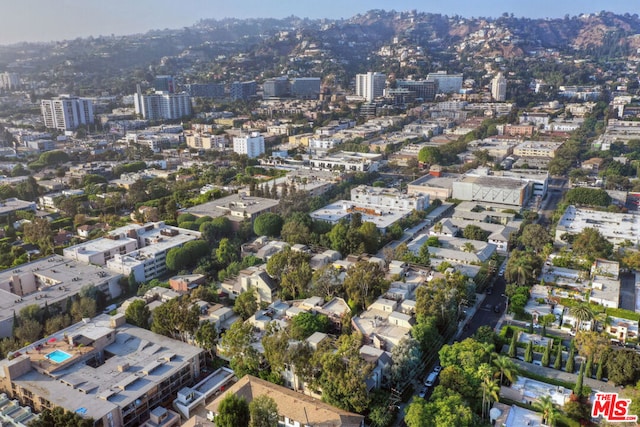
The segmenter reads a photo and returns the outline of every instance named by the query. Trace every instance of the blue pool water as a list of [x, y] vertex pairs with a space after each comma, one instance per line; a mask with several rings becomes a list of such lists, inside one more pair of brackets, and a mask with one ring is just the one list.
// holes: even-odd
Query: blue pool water
[[56, 350], [46, 355], [46, 358], [56, 363], [61, 363], [72, 357], [71, 355], [63, 351], [59, 350]]

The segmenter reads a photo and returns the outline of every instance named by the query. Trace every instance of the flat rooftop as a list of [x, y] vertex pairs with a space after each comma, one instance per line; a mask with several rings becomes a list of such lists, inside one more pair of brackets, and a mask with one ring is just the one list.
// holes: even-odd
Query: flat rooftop
[[245, 219], [242, 213], [255, 214], [274, 208], [279, 204], [279, 200], [250, 196], [244, 196], [239, 194], [235, 194], [230, 196], [225, 197], [209, 202], [191, 207], [184, 211], [190, 213], [196, 216], [209, 216], [214, 217], [226, 216], [230, 214], [229, 219], [234, 220], [234, 213], [240, 214], [239, 219], [241, 220]]
[[628, 213], [614, 213], [577, 208], [574, 206], [569, 206], [558, 223], [556, 230], [556, 236], [566, 233], [573, 234], [577, 234], [586, 228], [595, 228], [606, 238], [613, 243], [618, 245], [626, 240], [630, 241], [634, 244], [640, 243], [640, 216]]
[[35, 211], [37, 205], [33, 202], [24, 201], [16, 198], [10, 198], [4, 200], [0, 202], [0, 215], [9, 214], [7, 213], [13, 212], [17, 210], [21, 210], [30, 209]]
[[[327, 221], [333, 223], [337, 222], [344, 218], [348, 217], [352, 213], [346, 207], [355, 207], [357, 212], [361, 213], [363, 222], [370, 222], [375, 224], [377, 228], [383, 230], [390, 226], [402, 218], [412, 213], [407, 209], [400, 209], [384, 207], [374, 207], [371, 205], [358, 203], [352, 201], [340, 200], [315, 211], [310, 214], [312, 219]], [[368, 211], [380, 210], [381, 214], [379, 215], [368, 213]]]
[[54, 304], [66, 300], [69, 296], [77, 294], [83, 287], [108, 282], [122, 275], [101, 267], [89, 265], [66, 259], [58, 255], [53, 255], [17, 267], [0, 272], [0, 286], [10, 283], [14, 277], [39, 278], [42, 283], [49, 283], [49, 286], [41, 286], [38, 291], [23, 296], [19, 296], [6, 290], [0, 289], [0, 322], [13, 317], [14, 312], [18, 314], [23, 307], [35, 304], [41, 306]]
[[451, 189], [454, 182], [459, 180], [463, 176], [458, 174], [443, 174], [442, 176], [438, 177], [427, 174], [409, 183], [409, 185]]
[[[110, 333], [116, 333], [113, 342], [104, 348], [104, 354], [109, 356], [101, 366], [93, 367], [85, 363], [86, 358], [80, 357], [75, 362], [71, 361], [49, 375], [34, 368], [14, 381], [18, 385], [46, 399], [56, 406], [60, 406], [72, 411], [85, 407], [87, 417], [100, 418], [117, 406], [121, 408], [131, 403], [169, 377], [189, 365], [188, 361], [203, 351], [196, 347], [126, 324], [115, 329], [110, 327], [110, 316], [101, 315], [86, 323], [81, 322], [63, 330], [69, 336], [83, 336], [95, 339]], [[83, 352], [87, 354], [92, 351], [92, 347], [70, 349], [68, 345], [62, 344], [64, 352]], [[33, 349], [26, 357], [32, 357], [32, 364], [39, 364]], [[64, 342], [64, 337], [60, 336], [57, 342]], [[11, 363], [5, 359], [0, 364]]]
[[459, 180], [459, 182], [470, 183], [486, 187], [499, 188], [504, 189], [515, 190], [526, 186], [527, 184], [518, 179], [512, 178], [508, 178], [497, 176], [465, 176]]

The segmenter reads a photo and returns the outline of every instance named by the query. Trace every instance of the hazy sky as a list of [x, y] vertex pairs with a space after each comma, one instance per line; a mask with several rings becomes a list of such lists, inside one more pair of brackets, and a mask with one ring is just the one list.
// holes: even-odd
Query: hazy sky
[[499, 16], [504, 12], [513, 13], [517, 16], [538, 17], [561, 17], [567, 14], [574, 15], [605, 10], [620, 13], [637, 13], [639, 8], [636, 0], [590, 0], [586, 1], [540, 0], [529, 1], [516, 0], [304, 0], [99, 0], [2, 0], [2, 10], [0, 14], [0, 45], [23, 41], [47, 41], [99, 35], [143, 33], [151, 29], [178, 28], [191, 25], [203, 18], [250, 17], [272, 17], [279, 18], [291, 15], [314, 18], [346, 18], [371, 9], [400, 10], [416, 9], [420, 11], [465, 16]]

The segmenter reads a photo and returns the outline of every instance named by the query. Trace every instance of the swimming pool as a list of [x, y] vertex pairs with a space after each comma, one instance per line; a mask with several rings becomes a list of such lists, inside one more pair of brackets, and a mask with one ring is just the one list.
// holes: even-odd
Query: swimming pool
[[61, 363], [67, 360], [72, 357], [71, 355], [63, 351], [59, 350], [56, 350], [46, 355], [46, 358], [56, 363]]

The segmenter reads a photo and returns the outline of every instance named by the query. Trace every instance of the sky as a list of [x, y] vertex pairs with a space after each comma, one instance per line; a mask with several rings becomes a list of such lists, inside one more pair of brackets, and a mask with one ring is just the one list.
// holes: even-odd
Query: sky
[[2, 11], [0, 15], [0, 44], [9, 44], [24, 41], [51, 41], [112, 34], [118, 35], [143, 33], [153, 29], [180, 28], [193, 25], [201, 19], [245, 18], [266, 17], [280, 18], [292, 15], [313, 18], [345, 18], [374, 9], [403, 11], [415, 9], [421, 12], [439, 13], [449, 15], [497, 17], [506, 12], [531, 18], [560, 17], [604, 10], [619, 13], [638, 13], [637, 0], [591, 0], [585, 1], [561, 0], [397, 0], [201, 0], [2, 0]]

